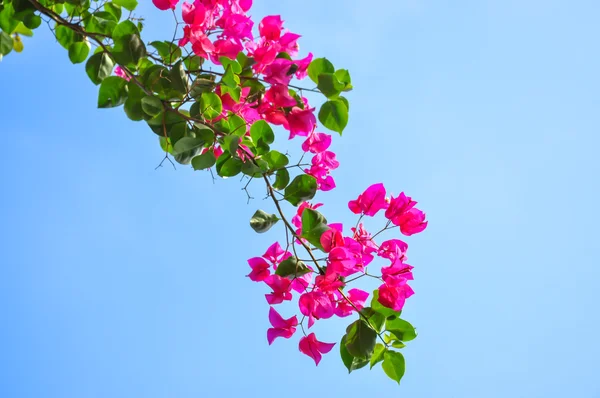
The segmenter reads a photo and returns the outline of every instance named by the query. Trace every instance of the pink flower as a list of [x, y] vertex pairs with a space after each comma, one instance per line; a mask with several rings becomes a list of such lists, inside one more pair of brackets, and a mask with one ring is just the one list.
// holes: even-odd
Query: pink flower
[[251, 280], [256, 282], [260, 281], [264, 281], [270, 274], [270, 269], [269, 271], [270, 265], [261, 257], [255, 257], [248, 260], [248, 263], [253, 270], [247, 275]]
[[289, 93], [289, 88], [285, 85], [279, 84], [275, 84], [270, 87], [266, 92], [264, 96], [264, 100], [270, 103], [276, 107], [293, 107], [297, 105], [296, 101]]
[[335, 314], [340, 317], [345, 317], [351, 315], [353, 311], [356, 311], [354, 307], [356, 307], [359, 311], [364, 308], [364, 304], [369, 295], [369, 293], [359, 289], [352, 289], [347, 292], [347, 296], [354, 306], [351, 305], [346, 298], [342, 298], [337, 302], [337, 306], [335, 310]]
[[185, 2], [182, 5], [182, 15], [183, 19], [186, 24], [195, 25], [202, 25], [206, 18], [206, 9], [201, 2], [196, 0], [192, 4]]
[[209, 54], [215, 51], [215, 47], [208, 37], [203, 33], [199, 30], [192, 30], [189, 39], [192, 44], [192, 49], [197, 56], [207, 59], [209, 59]]
[[337, 273], [345, 277], [359, 271], [357, 267], [357, 260], [355, 256], [348, 248], [344, 247], [335, 247], [330, 251], [328, 256], [329, 264], [328, 268]]
[[213, 43], [214, 47], [214, 51], [211, 55], [212, 62], [216, 64], [220, 64], [219, 57], [224, 56], [230, 59], [235, 59], [239, 52], [243, 50], [243, 46], [231, 40], [218, 39]]
[[382, 278], [386, 281], [391, 277], [401, 277], [407, 280], [414, 280], [411, 270], [415, 268], [408, 264], [406, 264], [399, 260], [395, 260], [390, 266], [381, 268]]
[[[265, 72], [265, 68], [269, 65], [275, 61], [277, 54], [277, 48], [271, 45], [267, 42], [253, 49], [252, 54], [254, 58], [256, 63], [253, 68], [256, 73]], [[289, 83], [289, 79], [288, 81], [280, 84], [285, 84]], [[288, 72], [286, 70], [284, 74]]]
[[288, 54], [292, 57], [296, 56], [299, 50], [299, 46], [297, 40], [302, 36], [290, 32], [286, 32], [279, 40], [280, 52], [284, 52]]
[[312, 333], [302, 338], [299, 343], [299, 348], [301, 352], [310, 357], [314, 360], [317, 366], [321, 360], [323, 354], [330, 352], [335, 345], [335, 343], [324, 343], [317, 340], [315, 335], [316, 334]]
[[152, 0], [153, 4], [159, 9], [162, 10], [175, 9], [176, 6], [179, 1], [180, 0]]
[[252, 0], [239, 0], [239, 5], [243, 12], [246, 12], [251, 8], [252, 4]]
[[312, 281], [313, 275], [313, 268], [309, 266], [306, 267], [312, 272], [310, 272], [305, 274], [301, 276], [298, 276], [293, 279], [291, 284], [291, 288], [295, 291], [299, 293], [301, 293], [305, 292], [310, 285]]
[[269, 304], [278, 304], [284, 301], [290, 301], [292, 298], [292, 293], [290, 292], [291, 284], [291, 280], [279, 276], [274, 274], [267, 277], [264, 281], [268, 286], [272, 288], [273, 292], [265, 295], [266, 299]]
[[259, 32], [261, 36], [267, 40], [279, 40], [283, 26], [283, 22], [280, 15], [275, 15], [273, 16], [267, 16], [263, 18], [259, 25]]
[[331, 144], [331, 135], [330, 135], [313, 131], [308, 135], [308, 138], [303, 142], [302, 146], [303, 152], [309, 152], [317, 154], [323, 152], [327, 150]]
[[406, 299], [415, 294], [411, 287], [407, 284], [407, 280], [403, 277], [399, 276], [389, 276], [383, 285], [379, 286], [379, 296], [378, 300], [382, 305], [395, 311], [401, 311], [404, 305]]
[[306, 136], [313, 131], [316, 125], [316, 118], [314, 114], [315, 108], [302, 109], [298, 107], [293, 107], [291, 111], [287, 116], [287, 120], [289, 125], [290, 139], [294, 138], [297, 135], [302, 136]]
[[404, 242], [398, 239], [392, 239], [382, 242], [379, 247], [378, 254], [381, 257], [389, 259], [393, 261], [399, 260], [402, 261], [406, 260], [406, 252], [409, 246]]
[[[275, 59], [277, 52], [274, 52], [273, 60], [265, 67], [263, 72], [265, 81], [271, 84], [277, 84], [288, 85], [292, 78], [293, 74], [289, 73], [290, 69], [293, 64], [293, 62], [284, 58], [279, 58]], [[255, 53], [255, 58], [258, 64], [258, 59]]]
[[124, 80], [128, 81], [130, 80], [130, 76], [128, 76], [125, 72], [121, 67], [122, 66], [117, 65], [114, 70], [114, 74], [119, 77], [123, 78]]
[[396, 198], [392, 197], [390, 201], [389, 206], [386, 210], [385, 217], [392, 221], [408, 211], [418, 203], [414, 201], [409, 197], [407, 197], [403, 192]]
[[273, 307], [270, 307], [269, 314], [269, 321], [273, 327], [267, 330], [267, 337], [268, 343], [270, 346], [277, 337], [282, 337], [288, 339], [295, 333], [298, 322], [297, 318], [298, 317], [294, 316], [288, 319], [284, 319]]
[[382, 183], [372, 185], [355, 200], [350, 201], [348, 205], [351, 211], [356, 214], [360, 214], [361, 212], [368, 216], [374, 216], [379, 210], [387, 208], [388, 204], [385, 199], [386, 192]]
[[301, 295], [299, 301], [299, 307], [302, 314], [309, 317], [308, 325], [309, 329], [314, 323], [314, 319], [327, 319], [334, 315], [334, 307], [329, 296], [322, 291], [312, 291]]
[[331, 228], [323, 233], [320, 238], [320, 242], [323, 247], [325, 252], [328, 253], [333, 249], [337, 247], [340, 247], [344, 245], [344, 241], [341, 231]]
[[359, 223], [358, 228], [354, 228], [350, 229], [354, 232], [354, 238], [357, 242], [361, 244], [363, 248], [363, 253], [370, 253], [374, 252], [378, 250], [377, 245], [373, 241], [371, 235], [364, 227], [363, 223]]
[[314, 54], [310, 53], [303, 59], [295, 61], [296, 64], [298, 68], [296, 72], [296, 77], [300, 80], [304, 79], [307, 75], [307, 70], [313, 58], [313, 55]]
[[272, 263], [275, 267], [282, 261], [286, 259], [291, 256], [291, 253], [282, 249], [278, 242], [273, 243], [262, 256], [262, 257]]
[[403, 235], [409, 236], [421, 232], [426, 228], [428, 223], [425, 220], [425, 213], [418, 209], [412, 208], [407, 212], [398, 217], [394, 220], [394, 224], [400, 226], [400, 230]]

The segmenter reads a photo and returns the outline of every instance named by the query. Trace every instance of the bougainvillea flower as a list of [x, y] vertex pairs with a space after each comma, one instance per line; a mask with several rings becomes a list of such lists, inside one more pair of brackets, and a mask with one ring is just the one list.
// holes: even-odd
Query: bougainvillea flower
[[305, 58], [298, 60], [294, 61], [298, 68], [296, 72], [296, 78], [300, 80], [304, 79], [307, 75], [307, 70], [313, 58], [313, 54], [309, 53]]
[[325, 293], [320, 291], [316, 291], [312, 291], [301, 295], [299, 301], [299, 307], [302, 314], [309, 317], [308, 325], [309, 329], [314, 323], [314, 319], [327, 319], [334, 315], [334, 307], [329, 296]]
[[195, 25], [201, 25], [205, 22], [206, 16], [206, 9], [200, 1], [194, 1], [192, 4], [185, 2], [182, 5], [182, 15], [183, 19], [186, 24]]
[[260, 257], [256, 257], [246, 260], [252, 269], [252, 271], [247, 275], [251, 280], [256, 282], [260, 281], [264, 281], [270, 274], [270, 265], [266, 262], [264, 258]]
[[323, 152], [327, 150], [331, 144], [331, 135], [314, 131], [309, 134], [307, 138], [302, 144], [302, 148], [304, 152], [310, 152], [316, 154]]
[[266, 299], [269, 304], [278, 304], [284, 301], [290, 301], [292, 298], [292, 293], [290, 292], [291, 284], [291, 280], [279, 276], [274, 274], [267, 277], [264, 281], [274, 292], [265, 295]]
[[114, 70], [114, 74], [119, 77], [123, 78], [123, 79], [128, 81], [130, 80], [130, 76], [128, 76], [125, 72], [121, 67], [122, 66], [117, 65]]
[[378, 254], [381, 257], [389, 259], [393, 261], [399, 260], [404, 261], [407, 259], [406, 254], [408, 247], [406, 243], [401, 240], [397, 239], [390, 239], [392, 240], [387, 240], [381, 243], [379, 247]]
[[344, 241], [341, 231], [331, 228], [323, 233], [320, 238], [320, 242], [323, 247], [325, 252], [328, 253], [335, 247], [340, 247], [344, 245]]
[[276, 267], [280, 262], [286, 259], [291, 256], [291, 253], [283, 250], [278, 242], [276, 242], [270, 246], [263, 255], [262, 257], [268, 261]]
[[[351, 315], [353, 311], [360, 310], [364, 309], [364, 304], [368, 297], [369, 293], [359, 289], [355, 289], [348, 290], [346, 295], [347, 299], [343, 297], [338, 301], [335, 310], [335, 315], [341, 317], [345, 317]], [[350, 305], [349, 299], [352, 303]]]
[[396, 311], [401, 311], [404, 305], [406, 299], [413, 295], [415, 293], [408, 284], [406, 279], [400, 276], [389, 276], [383, 285], [379, 286], [379, 296], [378, 301], [384, 306], [392, 309]]
[[356, 214], [362, 213], [368, 216], [373, 216], [380, 210], [385, 209], [389, 206], [385, 197], [386, 191], [382, 183], [374, 184], [369, 187], [355, 200], [350, 201], [348, 205], [351, 211]]
[[392, 221], [408, 211], [415, 206], [417, 202], [408, 197], [402, 192], [397, 198], [392, 197], [390, 201], [389, 206], [386, 210], [385, 217]]
[[318, 365], [322, 358], [322, 354], [329, 353], [336, 343], [326, 343], [318, 341], [314, 333], [312, 333], [307, 336], [303, 337], [299, 342], [299, 348], [301, 352], [310, 357], [314, 360], [316, 365]]
[[305, 274], [301, 276], [298, 276], [293, 279], [291, 284], [291, 288], [298, 293], [302, 293], [306, 292], [312, 281], [313, 277], [313, 268], [309, 266], [307, 267], [311, 272]]
[[330, 252], [328, 257], [329, 263], [328, 269], [329, 268], [333, 269], [332, 270], [345, 277], [350, 275], [358, 271], [357, 267], [357, 259], [355, 255], [348, 248], [344, 247], [334, 247]]
[[281, 31], [283, 27], [283, 21], [280, 15], [273, 15], [264, 17], [259, 24], [259, 30], [260, 36], [268, 40], [275, 41], [279, 39], [281, 35]]
[[238, 53], [242, 51], [243, 49], [242, 45], [231, 40], [219, 39], [213, 42], [214, 47], [214, 51], [210, 55], [211, 61], [216, 64], [220, 64], [219, 58], [224, 56], [230, 59], [235, 59]]
[[203, 33], [199, 30], [192, 30], [189, 39], [192, 44], [192, 49], [195, 54], [200, 57], [207, 59], [209, 59], [209, 54], [215, 51], [215, 47], [208, 37]]
[[407, 280], [412, 280], [414, 279], [411, 271], [414, 267], [399, 260], [395, 260], [390, 266], [381, 268], [382, 277], [385, 282], [391, 277], [401, 277]]
[[159, 9], [162, 10], [175, 9], [176, 5], [178, 4], [179, 0], [152, 0], [153, 4]]
[[299, 48], [297, 41], [301, 36], [290, 32], [288, 32], [281, 36], [278, 42], [280, 47], [279, 51], [284, 52], [293, 57], [294, 57], [298, 54]]
[[293, 107], [297, 105], [296, 100], [289, 94], [289, 90], [286, 85], [278, 84], [274, 84], [266, 91], [264, 96], [264, 100], [276, 107]]
[[287, 115], [287, 119], [289, 126], [290, 135], [289, 138], [292, 139], [297, 135], [302, 136], [306, 136], [313, 131], [316, 125], [316, 118], [314, 114], [315, 108], [302, 109], [298, 107], [293, 107], [291, 112]]
[[354, 234], [354, 238], [357, 242], [361, 244], [363, 248], [363, 253], [371, 253], [377, 251], [378, 249], [377, 245], [373, 241], [371, 235], [364, 227], [363, 223], [359, 223], [358, 228], [351, 228]]
[[270, 307], [269, 314], [269, 321], [273, 327], [267, 330], [267, 337], [268, 343], [270, 346], [277, 337], [282, 337], [288, 339], [295, 333], [298, 322], [296, 315], [288, 319], [284, 319], [273, 307]]
[[[288, 85], [293, 77], [293, 74], [290, 74], [290, 69], [293, 64], [293, 62], [284, 58], [277, 58], [272, 61], [265, 67], [263, 72], [265, 81], [271, 84], [277, 84]], [[255, 60], [259, 59], [255, 55]], [[277, 53], [275, 50], [275, 54]]]
[[428, 222], [425, 221], [425, 213], [418, 209], [412, 208], [407, 212], [398, 217], [394, 220], [394, 224], [399, 226], [402, 234], [409, 236], [423, 231], [427, 226]]

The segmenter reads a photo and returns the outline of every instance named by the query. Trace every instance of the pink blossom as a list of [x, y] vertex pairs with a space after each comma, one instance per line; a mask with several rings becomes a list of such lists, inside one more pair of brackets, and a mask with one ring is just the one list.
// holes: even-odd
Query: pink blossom
[[379, 247], [378, 254], [381, 257], [389, 259], [393, 261], [398, 260], [402, 261], [406, 260], [406, 252], [409, 246], [404, 242], [398, 239], [392, 239], [382, 242]]
[[162, 10], [175, 9], [176, 6], [179, 1], [180, 0], [152, 0], [153, 4], [159, 9]]
[[407, 212], [398, 217], [393, 221], [395, 225], [400, 226], [400, 230], [403, 235], [409, 236], [423, 231], [427, 226], [428, 222], [425, 221], [425, 213], [418, 209], [412, 208]]
[[189, 39], [192, 44], [192, 49], [195, 54], [200, 57], [207, 59], [209, 59], [209, 54], [215, 51], [215, 47], [208, 37], [198, 29], [194, 30], [195, 29], [191, 30]]
[[311, 272], [305, 274], [301, 276], [297, 276], [292, 280], [291, 287], [295, 292], [301, 293], [305, 292], [310, 285], [312, 281], [313, 277], [313, 268], [309, 266], [307, 267]]
[[273, 243], [262, 256], [262, 257], [270, 262], [276, 267], [280, 262], [286, 259], [291, 256], [291, 253], [283, 250], [278, 242]]
[[201, 2], [196, 0], [192, 4], [185, 2], [182, 5], [182, 15], [183, 19], [186, 24], [195, 25], [201, 25], [205, 22], [206, 16], [206, 9]]
[[312, 291], [301, 295], [299, 301], [299, 307], [302, 314], [309, 317], [308, 325], [309, 329], [314, 323], [314, 319], [327, 319], [334, 315], [334, 308], [330, 298], [327, 294], [321, 291], [316, 291]]
[[339, 162], [336, 158], [336, 154], [330, 151], [324, 151], [317, 154], [312, 158], [312, 164], [316, 166], [316, 165], [321, 166], [327, 169], [327, 170], [331, 170], [335, 169], [339, 167]]
[[[266, 67], [275, 61], [277, 54], [277, 48], [271, 45], [267, 42], [266, 42], [252, 50], [252, 55], [256, 63], [253, 67], [254, 71], [258, 73], [264, 72]], [[285, 84], [289, 83], [289, 79], [288, 81], [280, 84]]]
[[300, 80], [304, 79], [307, 75], [307, 70], [313, 58], [313, 54], [309, 53], [305, 58], [298, 60], [294, 61], [296, 64], [298, 68], [296, 72], [296, 77]]
[[304, 109], [297, 107], [293, 107], [291, 111], [287, 116], [287, 120], [289, 125], [290, 139], [294, 138], [297, 135], [302, 136], [306, 136], [313, 131], [316, 125], [316, 118], [314, 114], [315, 108], [310, 108]]
[[290, 292], [291, 284], [291, 280], [279, 276], [274, 274], [267, 277], [264, 281], [274, 292], [265, 295], [266, 299], [269, 304], [278, 304], [284, 301], [290, 301], [292, 298], [292, 293]]
[[335, 310], [335, 314], [340, 317], [345, 317], [351, 315], [353, 311], [360, 310], [364, 309], [364, 304], [370, 293], [355, 288], [348, 291], [346, 295], [348, 299], [353, 303], [351, 305], [346, 298], [342, 297], [337, 303]]
[[119, 77], [124, 78], [122, 79], [129, 81], [130, 79], [130, 75], [129, 77], [123, 69], [122, 69], [120, 65], [117, 65], [114, 70], [114, 74]]
[[273, 327], [267, 330], [267, 339], [270, 346], [277, 337], [282, 337], [288, 339], [295, 333], [298, 322], [297, 318], [298, 317], [294, 316], [288, 319], [284, 319], [273, 307], [270, 307], [269, 314], [269, 321]]
[[239, 52], [241, 52], [243, 49], [242, 45], [235, 42], [231, 40], [219, 39], [213, 43], [214, 47], [214, 52], [210, 56], [212, 62], [216, 64], [220, 64], [219, 57], [224, 56], [230, 59], [235, 59]]
[[384, 284], [379, 287], [379, 296], [378, 300], [382, 305], [395, 311], [401, 311], [404, 305], [406, 299], [415, 294], [411, 287], [407, 284], [407, 280], [403, 277], [399, 276], [389, 276]]
[[411, 270], [415, 268], [408, 264], [406, 264], [399, 260], [395, 260], [390, 266], [381, 268], [382, 278], [386, 281], [391, 277], [401, 277], [407, 280], [414, 280]]
[[265, 81], [271, 84], [277, 84], [288, 85], [294, 75], [289, 73], [290, 69], [294, 62], [284, 58], [277, 58], [272, 61], [265, 67], [263, 72]]
[[344, 245], [344, 240], [341, 232], [335, 229], [331, 228], [323, 233], [320, 238], [320, 242], [323, 247], [325, 252], [328, 253], [335, 247], [340, 247]]
[[370, 253], [374, 252], [378, 250], [377, 246], [372, 240], [371, 234], [365, 229], [363, 223], [359, 223], [358, 228], [351, 228], [354, 233], [354, 238], [357, 242], [361, 244], [363, 248], [363, 253]]
[[252, 0], [239, 0], [239, 5], [243, 12], [246, 12], [251, 8], [252, 4]]
[[259, 24], [259, 32], [261, 36], [267, 40], [279, 40], [283, 26], [283, 21], [279, 15], [275, 15], [273, 16], [265, 16]]
[[265, 93], [264, 100], [270, 103], [276, 107], [293, 107], [297, 105], [296, 101], [289, 93], [289, 88], [285, 85], [279, 84], [275, 84], [270, 87]]
[[218, 25], [223, 29], [223, 35], [240, 43], [245, 39], [252, 39], [253, 37], [252, 33], [253, 21], [247, 16], [241, 14], [228, 12], [224, 14], [223, 18], [218, 21]]
[[331, 135], [323, 133], [316, 132], [313, 130], [308, 136], [308, 138], [303, 142], [302, 146], [303, 152], [309, 152], [317, 154], [323, 152], [327, 150], [331, 144]]
[[252, 269], [251, 273], [247, 275], [251, 280], [256, 282], [260, 281], [264, 281], [270, 274], [270, 269], [269, 271], [270, 265], [261, 257], [255, 257], [248, 260], [248, 263]]
[[280, 52], [284, 52], [288, 54], [292, 57], [296, 56], [299, 50], [299, 46], [297, 40], [302, 36], [290, 32], [286, 32], [279, 40]]
[[386, 192], [382, 183], [372, 185], [355, 200], [350, 201], [348, 205], [351, 211], [356, 214], [362, 213], [368, 216], [373, 216], [380, 210], [388, 207], [385, 197]]
[[389, 206], [386, 210], [385, 217], [392, 221], [408, 211], [418, 203], [414, 201], [409, 197], [408, 197], [402, 192], [397, 198], [392, 197], [390, 201]]
[[344, 247], [335, 247], [330, 251], [328, 256], [329, 264], [328, 268], [345, 277], [350, 275], [358, 271], [357, 267], [357, 260], [355, 255], [348, 248]]
[[318, 365], [322, 358], [322, 354], [329, 353], [336, 343], [324, 343], [317, 340], [315, 335], [316, 334], [312, 333], [307, 336], [303, 337], [299, 342], [299, 348], [301, 352], [310, 357], [314, 360], [316, 365]]

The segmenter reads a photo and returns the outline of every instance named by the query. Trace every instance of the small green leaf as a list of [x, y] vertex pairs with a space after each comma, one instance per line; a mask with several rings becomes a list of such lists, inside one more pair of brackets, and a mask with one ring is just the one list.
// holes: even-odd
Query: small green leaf
[[[128, 94], [124, 104], [124, 110], [126, 114], [131, 120], [138, 121], [144, 120], [149, 117], [144, 113], [142, 108], [141, 99], [146, 96], [146, 95], [138, 85], [133, 81], [129, 81], [127, 85], [128, 89]], [[160, 138], [166, 138], [162, 134]], [[173, 151], [171, 145], [171, 149], [169, 152]]]
[[55, 29], [55, 36], [57, 40], [64, 48], [68, 50], [72, 43], [76, 41], [80, 41], [81, 37], [77, 35], [69, 28], [63, 25], [58, 25]]
[[323, 73], [318, 76], [318, 84], [317, 88], [328, 98], [334, 98], [338, 96], [345, 87], [345, 84], [339, 81], [335, 74], [329, 73]]
[[410, 341], [416, 338], [417, 336], [415, 329], [409, 322], [399, 318], [391, 320], [386, 321], [386, 330], [393, 334], [396, 338], [400, 340], [405, 342]]
[[190, 83], [186, 73], [184, 69], [182, 61], [178, 61], [171, 69], [169, 75], [171, 82], [171, 87], [176, 90], [183, 94], [187, 94], [190, 88]]
[[129, 34], [114, 40], [113, 55], [118, 64], [130, 66], [136, 68], [139, 62], [146, 54], [146, 49], [144, 44], [138, 34]]
[[399, 384], [405, 372], [405, 361], [403, 356], [400, 352], [388, 351], [384, 353], [384, 359], [382, 365], [384, 372], [393, 380], [397, 381]]
[[117, 22], [121, 19], [122, 13], [122, 11], [121, 6], [118, 5], [113, 2], [108, 2], [104, 4], [104, 7], [105, 11], [112, 15]]
[[26, 15], [24, 19], [23, 20], [23, 24], [28, 28], [33, 30], [34, 29], [38, 28], [41, 24], [42, 20], [40, 16], [32, 13], [27, 15]]
[[340, 69], [335, 72], [336, 79], [337, 78], [343, 85], [344, 83], [344, 91], [349, 91], [352, 87], [351, 82], [351, 78], [348, 70], [344, 69]]
[[216, 167], [217, 174], [222, 177], [232, 177], [240, 173], [243, 163], [239, 158], [232, 158], [231, 155], [223, 156], [226, 154], [222, 154], [217, 160]]
[[370, 369], [372, 369], [374, 365], [380, 362], [384, 359], [384, 354], [387, 350], [383, 344], [376, 344], [372, 355], [370, 361]]
[[376, 331], [380, 333], [384, 330], [386, 322], [386, 316], [381, 313], [376, 311], [370, 307], [366, 307], [360, 312], [364, 317], [368, 319], [369, 323]]
[[302, 202], [312, 199], [315, 195], [317, 190], [317, 186], [316, 179], [312, 176], [306, 174], [302, 174], [295, 177], [291, 183], [286, 187], [285, 192], [285, 196], [284, 198], [294, 206], [298, 206]]
[[127, 81], [117, 76], [109, 76], [102, 81], [99, 89], [98, 108], [107, 108], [119, 106], [124, 103], [127, 96]]
[[113, 61], [107, 53], [103, 52], [99, 52], [91, 56], [88, 60], [86, 64], [86, 72], [91, 81], [96, 85], [100, 84], [103, 80], [111, 75], [114, 65]]
[[284, 277], [298, 277], [310, 272], [311, 272], [308, 268], [304, 263], [294, 256], [290, 256], [279, 264], [274, 274]]
[[135, 24], [129, 20], [125, 20], [115, 26], [112, 32], [112, 37], [115, 42], [124, 38], [131, 35], [139, 35], [139, 31]]
[[3, 31], [0, 31], [0, 54], [2, 55], [6, 55], [12, 51], [13, 47], [13, 39], [8, 34]]
[[235, 114], [230, 113], [228, 118], [229, 126], [231, 134], [235, 134], [239, 137], [243, 137], [246, 133], [247, 129], [247, 124], [245, 120], [241, 117]]
[[333, 65], [330, 61], [325, 58], [317, 58], [312, 61], [307, 70], [307, 72], [310, 78], [314, 83], [318, 84], [318, 76], [323, 73], [334, 73], [335, 69]]
[[86, 40], [82, 42], [76, 42], [72, 44], [69, 48], [68, 52], [69, 58], [73, 64], [76, 64], [84, 62], [89, 54], [90, 48], [90, 44]]
[[275, 150], [273, 150], [263, 156], [263, 159], [267, 161], [269, 165], [270, 170], [275, 170], [283, 168], [289, 163], [288, 157], [281, 153]]
[[200, 111], [204, 117], [208, 120], [212, 120], [218, 116], [222, 113], [222, 102], [219, 96], [212, 92], [206, 92], [201, 95], [199, 103]]
[[138, 3], [137, 0], [113, 0], [114, 3], [122, 7], [128, 9], [126, 10], [132, 11], [136, 8]]
[[348, 326], [346, 330], [347, 331], [346, 344], [348, 351], [352, 356], [362, 359], [369, 359], [372, 355], [376, 343], [377, 333], [372, 329], [361, 319], [359, 319]]
[[154, 41], [149, 44], [157, 50], [161, 58], [168, 64], [172, 64], [176, 60], [180, 58], [182, 54], [180, 47], [175, 44], [171, 42], [165, 41]]
[[163, 104], [159, 98], [152, 96], [146, 96], [141, 99], [141, 105], [144, 112], [150, 116], [155, 116], [164, 111]]
[[283, 168], [278, 170], [277, 169], [275, 182], [273, 183], [273, 187], [278, 190], [280, 190], [285, 189], [285, 188], [288, 184], [290, 180], [290, 177], [289, 172], [287, 169]]
[[219, 58], [219, 59], [224, 69], [227, 69], [231, 65], [231, 69], [234, 74], [238, 74], [242, 72], [242, 68], [240, 64], [239, 64], [237, 60], [233, 60], [228, 58], [224, 56], [223, 56]]
[[359, 369], [365, 366], [369, 363], [369, 360], [365, 360], [353, 357], [348, 351], [346, 347], [346, 338], [348, 337], [344, 334], [340, 343], [340, 355], [344, 364], [350, 373], [355, 370]]
[[250, 221], [250, 225], [255, 232], [259, 233], [263, 233], [267, 231], [280, 220], [275, 214], [269, 214], [261, 210], [257, 210], [252, 217]]
[[190, 151], [204, 146], [206, 142], [202, 138], [188, 137], [183, 137], [176, 141], [173, 148], [175, 153], [182, 153]]
[[239, 76], [238, 76], [234, 73], [231, 65], [227, 66], [226, 70], [223, 76], [222, 75], [221, 83], [226, 86], [231, 88], [235, 88], [239, 86], [240, 85], [240, 81]]
[[323, 251], [323, 246], [321, 245], [320, 238], [324, 232], [330, 229], [324, 216], [318, 212], [312, 209], [305, 209], [302, 214], [302, 232], [301, 237], [306, 239], [312, 244]]
[[319, 119], [324, 126], [333, 131], [337, 132], [341, 135], [348, 122], [348, 109], [344, 101], [335, 99], [337, 100], [330, 100], [323, 104], [318, 115]]
[[241, 87], [237, 86], [235, 87], [231, 87], [221, 84], [220, 87], [222, 95], [229, 94], [230, 96], [236, 103], [240, 101], [241, 95]]
[[197, 156], [192, 159], [192, 165], [195, 170], [202, 170], [210, 168], [216, 164], [216, 158], [213, 151], [210, 150]]
[[261, 140], [267, 144], [272, 144], [275, 138], [274, 133], [270, 125], [266, 121], [262, 120], [259, 120], [252, 124], [250, 131], [250, 134], [253, 141], [257, 144]]

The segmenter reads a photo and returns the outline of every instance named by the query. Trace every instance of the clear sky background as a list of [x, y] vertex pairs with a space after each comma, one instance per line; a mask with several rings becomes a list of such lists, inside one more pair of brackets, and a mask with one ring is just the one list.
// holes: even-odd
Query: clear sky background
[[[257, 236], [247, 225], [256, 208], [271, 209], [259, 184], [252, 187], [255, 199], [248, 206], [238, 178], [212, 183], [210, 176], [186, 167], [155, 169], [162, 156], [156, 137], [144, 124], [129, 121], [121, 109], [96, 110], [97, 88], [88, 81], [83, 65], [71, 66], [66, 53], [42, 27], [21, 55], [11, 54], [0, 63], [0, 114], [3, 149], [0, 159], [0, 397], [97, 398], [278, 397], [337, 397], [382, 396], [466, 398], [495, 397], [600, 397], [598, 329], [600, 325], [598, 259], [600, 106], [598, 1], [527, 0], [469, 1], [384, 0], [379, 2], [306, 0], [301, 2], [256, 0], [253, 15], [282, 14], [288, 28], [303, 35], [300, 54], [310, 51], [352, 71], [351, 120], [343, 138], [333, 140], [342, 165], [335, 173], [338, 189], [321, 196], [329, 220], [355, 222], [345, 204], [371, 183], [382, 182], [393, 192], [403, 191], [417, 199], [431, 222], [425, 233], [407, 238], [416, 294], [408, 302], [403, 315], [418, 327], [419, 337], [404, 349], [408, 369], [400, 387], [386, 377], [380, 368], [347, 374], [336, 349], [317, 366], [297, 349], [298, 336], [268, 346], [266, 288], [248, 281], [246, 258], [260, 254], [283, 230]], [[153, 10], [149, 0], [141, 0], [140, 14], [147, 18], [146, 40], [166, 37], [172, 30], [171, 17]], [[323, 341], [338, 342], [349, 320], [320, 322], [313, 328]]]

